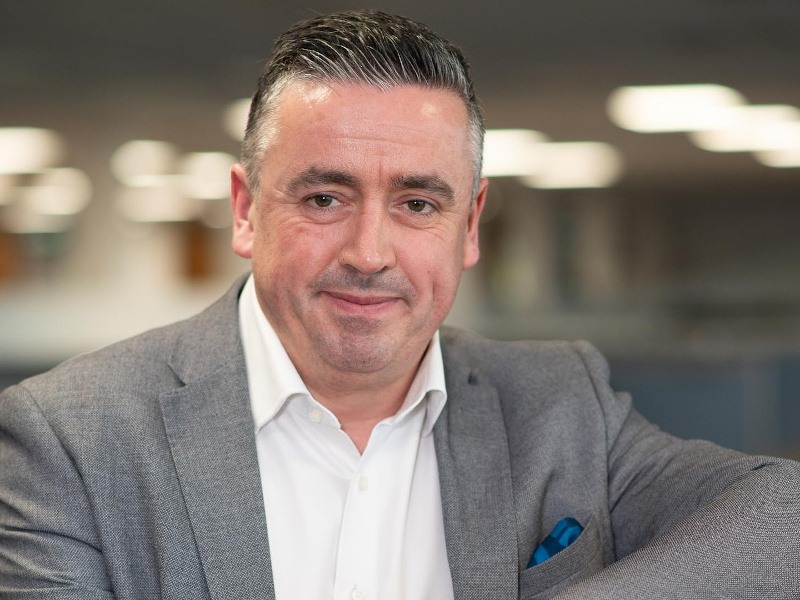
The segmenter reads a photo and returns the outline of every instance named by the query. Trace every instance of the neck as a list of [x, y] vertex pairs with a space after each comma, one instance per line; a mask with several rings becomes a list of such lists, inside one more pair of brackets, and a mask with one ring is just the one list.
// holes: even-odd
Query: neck
[[349, 436], [360, 453], [363, 453], [374, 427], [381, 421], [396, 414], [401, 407], [416, 373], [416, 368], [403, 377], [387, 381], [363, 381], [356, 383], [349, 377], [344, 382], [341, 375], [328, 379], [316, 377], [307, 380], [302, 371], [300, 374], [314, 398], [333, 413], [339, 421], [344, 432]]

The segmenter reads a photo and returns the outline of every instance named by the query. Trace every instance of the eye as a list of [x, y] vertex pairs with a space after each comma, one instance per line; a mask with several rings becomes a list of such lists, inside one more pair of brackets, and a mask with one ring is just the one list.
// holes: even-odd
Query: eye
[[419, 213], [424, 214], [429, 213], [433, 209], [432, 205], [428, 202], [424, 200], [418, 199], [408, 200], [405, 204], [411, 212]]
[[327, 208], [338, 205], [339, 201], [334, 197], [330, 195], [326, 194], [318, 194], [309, 198], [309, 202], [313, 204], [314, 207], [321, 208]]

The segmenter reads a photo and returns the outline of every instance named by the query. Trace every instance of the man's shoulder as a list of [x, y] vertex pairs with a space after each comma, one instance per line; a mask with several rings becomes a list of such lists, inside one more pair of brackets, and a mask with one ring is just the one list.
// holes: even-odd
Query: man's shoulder
[[503, 372], [519, 370], [543, 373], [554, 371], [577, 370], [585, 375], [586, 370], [608, 377], [608, 365], [601, 353], [589, 342], [582, 340], [573, 341], [551, 340], [528, 340], [500, 341], [487, 338], [475, 333], [454, 327], [445, 326], [441, 328], [440, 333], [443, 354], [452, 360], [468, 362], [473, 368], [496, 370]]
[[[461, 403], [464, 397], [477, 396], [489, 406], [496, 401], [502, 413], [509, 444], [515, 448], [528, 448], [534, 431], [540, 442], [554, 432], [571, 441], [570, 446], [579, 443], [585, 448], [594, 449], [603, 446], [625, 420], [631, 409], [630, 397], [626, 394], [615, 394], [610, 387], [608, 366], [603, 356], [587, 341], [494, 341], [461, 330], [445, 328], [440, 335], [445, 373], [448, 384], [448, 402]], [[553, 448], [561, 443], [553, 439]]]
[[128, 339], [117, 342], [101, 349], [76, 356], [67, 360], [49, 371], [25, 380], [20, 385], [36, 398], [50, 398], [75, 394], [86, 396], [108, 397], [112, 395], [125, 394], [127, 390], [139, 394], [176, 379], [169, 366], [169, 360], [175, 344], [187, 322], [183, 321], [145, 332]]
[[94, 351], [73, 357], [49, 371], [25, 380], [20, 385], [28, 394], [47, 403], [64, 402], [78, 398], [84, 403], [90, 398], [98, 403], [133, 396], [138, 397], [155, 396], [180, 384], [180, 370], [187, 353], [196, 355], [209, 362], [216, 356], [212, 348], [225, 343], [229, 346], [218, 351], [219, 356], [229, 352], [230, 340], [238, 339], [236, 304], [237, 285], [233, 286], [225, 296], [200, 313], [184, 320], [153, 329]]

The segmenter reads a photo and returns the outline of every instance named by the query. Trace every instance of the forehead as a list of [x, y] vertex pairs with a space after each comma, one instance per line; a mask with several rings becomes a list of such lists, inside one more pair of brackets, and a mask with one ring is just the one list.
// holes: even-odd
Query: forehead
[[398, 116], [414, 118], [420, 110], [423, 116], [444, 118], [454, 124], [467, 124], [468, 116], [466, 104], [454, 91], [445, 89], [412, 84], [401, 84], [380, 86], [362, 82], [342, 82], [334, 80], [325, 80], [294, 78], [282, 82], [278, 87], [276, 97], [273, 102], [276, 112], [285, 113], [287, 108], [311, 110], [322, 106], [329, 110], [350, 105], [375, 104], [379, 106], [402, 101], [405, 109], [399, 112]]
[[386, 146], [386, 151], [401, 151], [404, 145], [410, 151], [427, 149], [432, 153], [440, 153], [472, 164], [468, 111], [462, 99], [452, 91], [413, 85], [398, 85], [383, 89], [366, 84], [294, 80], [285, 85], [274, 101], [267, 127], [268, 146], [279, 145], [285, 150], [285, 143], [302, 140], [306, 145], [312, 140], [321, 144], [324, 140], [359, 141], [361, 145]]

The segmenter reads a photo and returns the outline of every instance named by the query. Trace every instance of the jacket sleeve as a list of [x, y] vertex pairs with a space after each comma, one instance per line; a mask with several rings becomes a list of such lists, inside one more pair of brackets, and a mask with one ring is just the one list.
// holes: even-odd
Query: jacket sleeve
[[30, 394], [21, 386], [15, 386], [0, 394], [0, 599], [106, 600], [113, 598], [92, 514], [92, 509], [84, 489], [80, 473]]
[[577, 347], [591, 378], [606, 421], [608, 436], [608, 496], [617, 562], [556, 595], [556, 599], [655, 598], [800, 598], [800, 463], [775, 458], [744, 455], [706, 442], [681, 440], [659, 430], [632, 409], [626, 397], [613, 394], [608, 385], [608, 369], [600, 354], [586, 344]]

